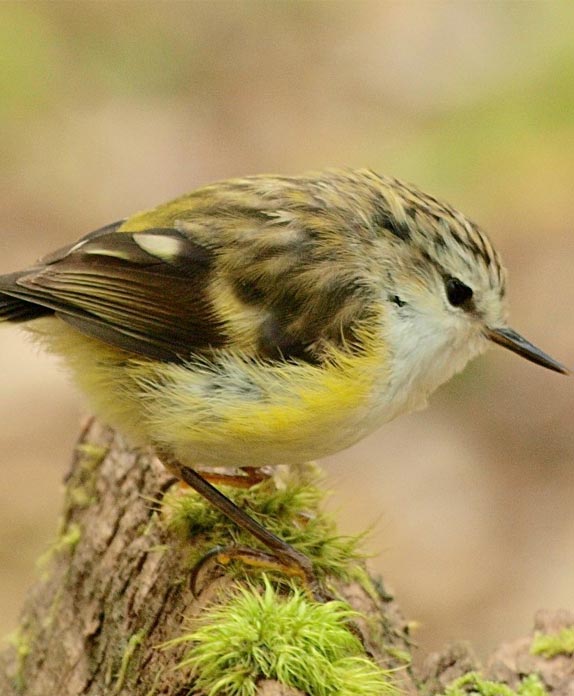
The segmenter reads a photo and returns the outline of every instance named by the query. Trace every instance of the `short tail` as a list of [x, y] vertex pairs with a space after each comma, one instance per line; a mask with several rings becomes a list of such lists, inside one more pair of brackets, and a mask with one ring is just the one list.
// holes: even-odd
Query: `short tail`
[[12, 294], [11, 290], [16, 288], [16, 282], [20, 273], [0, 275], [0, 322], [8, 322], [21, 323], [53, 313], [53, 310], [42, 306], [35, 303]]
[[24, 322], [53, 313], [50, 309], [16, 298], [0, 293], [0, 322], [13, 322], [15, 323]]

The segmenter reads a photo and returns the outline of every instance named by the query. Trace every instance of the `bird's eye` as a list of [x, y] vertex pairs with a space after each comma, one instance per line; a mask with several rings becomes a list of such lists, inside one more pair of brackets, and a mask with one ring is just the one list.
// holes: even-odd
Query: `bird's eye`
[[461, 307], [470, 302], [473, 296], [473, 292], [472, 289], [456, 278], [449, 277], [445, 282], [447, 297], [451, 305], [455, 307]]
[[398, 306], [401, 307], [405, 305], [407, 303], [402, 300], [396, 295], [394, 295], [389, 297], [390, 301], [394, 303]]

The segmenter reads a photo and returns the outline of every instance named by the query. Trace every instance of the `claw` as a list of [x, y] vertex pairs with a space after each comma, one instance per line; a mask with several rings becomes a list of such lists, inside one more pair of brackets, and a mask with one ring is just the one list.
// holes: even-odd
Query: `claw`
[[[196, 598], [202, 590], [198, 590], [198, 578], [202, 570], [212, 561], [218, 566], [226, 566], [235, 561], [239, 561], [248, 566], [264, 570], [278, 571], [287, 576], [299, 578], [312, 599], [321, 602], [328, 601], [321, 589], [308, 560], [305, 556], [290, 558], [289, 561], [281, 559], [277, 556], [260, 550], [244, 546], [234, 546], [222, 547], [218, 546], [210, 550], [197, 562], [192, 570], [190, 578], [190, 586], [192, 593]], [[210, 571], [206, 586], [213, 577]], [[308, 562], [302, 564], [303, 559]]]

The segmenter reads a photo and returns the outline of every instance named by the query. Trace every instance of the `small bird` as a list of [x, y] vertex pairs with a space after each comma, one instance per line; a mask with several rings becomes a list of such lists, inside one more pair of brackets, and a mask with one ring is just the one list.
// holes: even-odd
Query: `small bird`
[[486, 234], [457, 210], [408, 184], [367, 170], [329, 170], [297, 177], [255, 176], [216, 183], [98, 230], [25, 270], [0, 276], [0, 321], [26, 323], [49, 350], [63, 357], [96, 414], [140, 445], [151, 446], [165, 466], [267, 547], [268, 553], [236, 548], [236, 556], [260, 555], [315, 583], [310, 559], [264, 528], [222, 494], [201, 472], [202, 467], [237, 467], [251, 472], [262, 465], [298, 464], [342, 450], [400, 414], [426, 406], [428, 395], [494, 342], [546, 368], [565, 374], [568, 370], [506, 325], [506, 271]]

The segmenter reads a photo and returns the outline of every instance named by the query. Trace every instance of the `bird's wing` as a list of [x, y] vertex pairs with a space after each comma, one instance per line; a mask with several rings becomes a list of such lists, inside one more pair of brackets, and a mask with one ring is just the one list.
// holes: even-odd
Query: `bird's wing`
[[322, 216], [318, 231], [313, 228], [312, 216], [301, 224], [301, 213], [279, 220], [276, 214], [243, 207], [235, 211], [232, 204], [226, 211], [220, 207], [206, 213], [169, 215], [167, 219], [148, 217], [145, 225], [138, 216], [96, 231], [71, 246], [54, 253], [28, 271], [0, 277], [0, 292], [51, 310], [77, 330], [135, 354], [162, 360], [184, 360], [193, 355], [227, 347], [254, 358], [320, 360], [327, 345], [353, 343], [353, 327], [367, 308], [360, 267], [327, 242], [319, 243], [321, 229], [331, 229]]
[[206, 293], [213, 261], [212, 255], [176, 229], [152, 229], [142, 233], [126, 234], [118, 231], [119, 223], [87, 236], [76, 244], [52, 254], [32, 269], [0, 278], [0, 292], [50, 309], [79, 331], [131, 352], [159, 359], [177, 359], [187, 356], [195, 349], [216, 348], [225, 344], [227, 339], [223, 326], [213, 314]]

